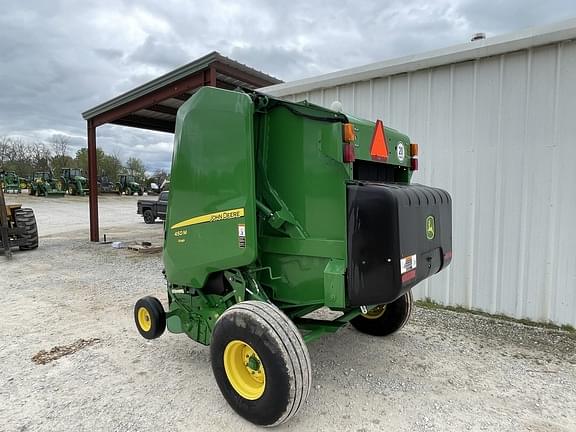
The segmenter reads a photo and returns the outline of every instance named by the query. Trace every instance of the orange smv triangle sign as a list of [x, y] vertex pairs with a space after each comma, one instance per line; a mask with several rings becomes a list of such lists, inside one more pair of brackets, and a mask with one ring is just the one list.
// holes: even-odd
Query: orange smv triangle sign
[[384, 131], [384, 127], [381, 120], [377, 120], [375, 125], [374, 134], [372, 139], [371, 148], [370, 152], [372, 159], [379, 160], [386, 160], [388, 156], [388, 149]]

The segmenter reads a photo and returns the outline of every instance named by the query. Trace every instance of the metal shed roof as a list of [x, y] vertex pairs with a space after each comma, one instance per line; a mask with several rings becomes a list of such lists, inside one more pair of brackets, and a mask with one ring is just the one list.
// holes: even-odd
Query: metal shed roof
[[199, 88], [204, 85], [214, 85], [221, 88], [233, 89], [238, 87], [253, 89], [267, 85], [281, 83], [282, 81], [221, 55], [217, 52], [213, 52], [101, 104], [82, 113], [83, 119], [93, 121], [95, 127], [105, 123], [109, 123], [167, 132], [173, 132], [177, 109]]
[[175, 130], [177, 109], [202, 86], [210, 86], [227, 89], [234, 89], [238, 87], [250, 90], [283, 82], [277, 79], [221, 55], [217, 51], [209, 54], [99, 105], [82, 113], [83, 118], [87, 121], [87, 137], [89, 166], [90, 202], [90, 241], [99, 241], [97, 181], [96, 128], [107, 123], [171, 133]]
[[283, 96], [306, 92], [317, 89], [326, 88], [347, 84], [353, 82], [365, 81], [375, 78], [414, 71], [447, 64], [456, 63], [497, 55], [572, 39], [576, 39], [576, 17], [559, 23], [525, 29], [517, 32], [453, 46], [422, 53], [374, 63], [314, 77], [265, 87], [258, 90], [274, 96]]

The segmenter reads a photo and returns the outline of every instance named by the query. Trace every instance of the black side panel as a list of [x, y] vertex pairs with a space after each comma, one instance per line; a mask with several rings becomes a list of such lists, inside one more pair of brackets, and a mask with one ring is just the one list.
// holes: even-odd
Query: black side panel
[[347, 194], [348, 210], [348, 260], [347, 283], [348, 306], [356, 306], [389, 303], [398, 298], [419, 282], [450, 264], [452, 253], [451, 213], [451, 197], [444, 190], [418, 185], [371, 183], [348, 184]]

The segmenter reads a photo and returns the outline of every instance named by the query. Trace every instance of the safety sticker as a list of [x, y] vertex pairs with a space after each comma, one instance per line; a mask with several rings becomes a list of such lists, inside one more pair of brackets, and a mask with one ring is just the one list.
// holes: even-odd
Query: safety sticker
[[417, 257], [416, 255], [412, 255], [403, 258], [402, 257], [400, 261], [401, 269], [401, 274], [403, 274], [415, 269], [416, 269], [417, 265]]
[[237, 208], [203, 215], [194, 217], [177, 223], [170, 228], [173, 229], [185, 227], [198, 224], [206, 223], [215, 222], [232, 219], [239, 218], [244, 216], [244, 208]]
[[245, 224], [238, 224], [238, 235], [239, 247], [241, 248], [245, 248], [246, 246], [246, 237]]

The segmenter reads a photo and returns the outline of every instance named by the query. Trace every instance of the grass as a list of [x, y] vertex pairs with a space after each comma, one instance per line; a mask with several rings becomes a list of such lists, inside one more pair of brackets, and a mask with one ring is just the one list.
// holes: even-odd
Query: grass
[[427, 309], [438, 309], [447, 310], [459, 313], [465, 313], [482, 316], [525, 325], [535, 327], [564, 331], [572, 333], [576, 333], [576, 329], [570, 325], [559, 325], [549, 322], [540, 322], [527, 319], [519, 319], [500, 314], [491, 314], [478, 309], [470, 309], [460, 306], [451, 306], [443, 305], [429, 298], [421, 300], [417, 300], [416, 304], [420, 307]]

